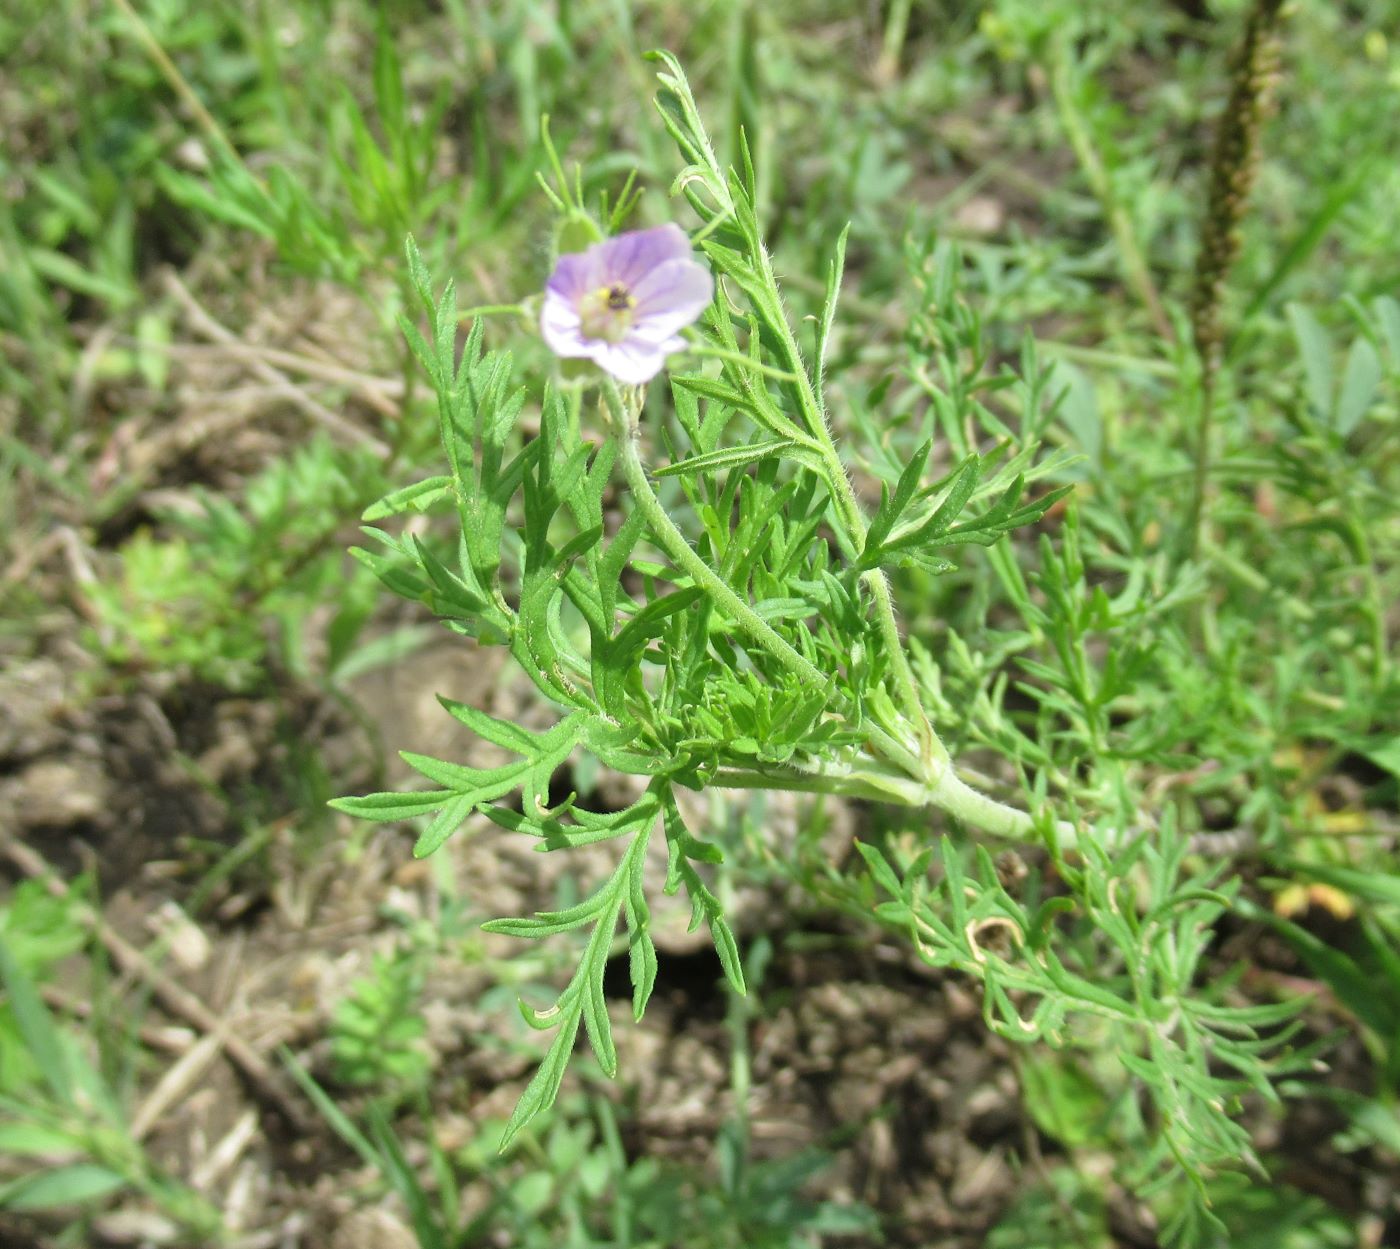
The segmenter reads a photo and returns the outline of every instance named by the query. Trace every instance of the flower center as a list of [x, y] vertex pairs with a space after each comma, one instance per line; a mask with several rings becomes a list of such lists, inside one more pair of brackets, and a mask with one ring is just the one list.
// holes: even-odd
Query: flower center
[[631, 325], [636, 299], [622, 283], [614, 283], [597, 289], [584, 297], [579, 305], [580, 327], [585, 338], [616, 343], [622, 341]]

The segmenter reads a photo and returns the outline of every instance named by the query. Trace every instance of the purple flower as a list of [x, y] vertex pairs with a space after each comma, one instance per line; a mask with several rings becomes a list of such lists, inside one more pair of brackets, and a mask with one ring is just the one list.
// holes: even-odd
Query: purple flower
[[585, 252], [561, 255], [547, 284], [541, 316], [541, 331], [550, 348], [560, 357], [587, 358], [624, 383], [639, 384], [652, 379], [663, 366], [666, 355], [685, 346], [678, 332], [697, 318], [712, 299], [713, 280], [708, 269], [694, 259], [688, 236], [674, 223], [655, 228], [625, 233], [589, 247]]

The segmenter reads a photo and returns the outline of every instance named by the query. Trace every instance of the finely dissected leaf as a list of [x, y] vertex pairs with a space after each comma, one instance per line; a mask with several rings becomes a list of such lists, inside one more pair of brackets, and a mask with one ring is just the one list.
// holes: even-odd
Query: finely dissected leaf
[[636, 856], [629, 866], [624, 899], [624, 914], [629, 934], [629, 971], [633, 989], [633, 1017], [640, 1022], [654, 987], [658, 962], [655, 946], [650, 934], [650, 912], [645, 894], [643, 874], [645, 854]]
[[874, 566], [868, 562], [870, 553], [878, 551], [915, 496], [932, 447], [932, 440], [925, 440], [911, 458], [901, 473], [892, 495], [883, 484], [881, 505], [867, 531], [865, 547], [866, 551], [862, 558], [863, 566]]
[[826, 359], [843, 275], [847, 242], [850, 231], [849, 221], [842, 229], [837, 239], [833, 257], [829, 265], [821, 313], [818, 320], [813, 353], [814, 373], [814, 389], [818, 395], [822, 395]]
[[423, 858], [435, 852], [461, 825], [481, 801], [474, 794], [468, 793], [457, 796], [444, 806], [418, 837], [413, 848], [414, 858]]
[[386, 822], [395, 822], [413, 818], [439, 809], [453, 798], [452, 790], [437, 790], [418, 793], [401, 793], [383, 792], [357, 797], [333, 799], [329, 805], [335, 809], [358, 818]]
[[443, 696], [438, 696], [438, 702], [457, 720], [469, 728], [478, 736], [506, 749], [525, 755], [530, 755], [547, 748], [544, 736], [524, 729], [514, 724], [499, 719], [477, 708]]
[[550, 774], [571, 754], [585, 732], [586, 716], [572, 715], [544, 734], [531, 734], [450, 700], [442, 700], [451, 714], [492, 741], [525, 755], [521, 760], [490, 769], [479, 769], [402, 751], [405, 762], [444, 788], [420, 793], [383, 793], [333, 800], [331, 806], [350, 815], [384, 822], [402, 820], [437, 811], [436, 816], [419, 837], [414, 852], [419, 858], [435, 852], [475, 809], [520, 789], [528, 810], [534, 808], [547, 788]]
[[556, 1098], [572, 1052], [582, 1018], [582, 1002], [576, 997], [560, 1018], [556, 1036], [539, 1068], [518, 1101], [503, 1133], [499, 1148], [503, 1152], [509, 1147], [521, 1130], [536, 1116], [552, 1106]]
[[621, 900], [618, 898], [594, 929], [577, 973], [583, 1007], [585, 1029], [601, 1069], [610, 1078], [617, 1074], [617, 1058], [603, 985], [612, 939], [616, 929]]
[[742, 467], [778, 455], [797, 445], [792, 439], [776, 439], [769, 441], [716, 450], [708, 453], [689, 457], [656, 470], [655, 475], [661, 477], [684, 475], [697, 475]]
[[604, 889], [583, 902], [563, 911], [538, 913], [532, 918], [489, 920], [481, 926], [485, 931], [520, 937], [535, 938], [553, 935], [581, 927], [596, 919], [605, 910], [609, 900], [608, 891]]
[[367, 522], [382, 519], [411, 509], [423, 512], [435, 502], [451, 493], [454, 480], [448, 476], [436, 476], [392, 492], [365, 510], [361, 518]]
[[722, 914], [719, 902], [706, 886], [691, 861], [719, 862], [723, 859], [717, 847], [697, 841], [686, 828], [673, 796], [668, 790], [663, 799], [663, 822], [668, 844], [668, 867], [666, 891], [672, 894], [683, 885], [692, 905], [691, 931], [695, 929], [703, 920], [708, 926], [727, 979], [734, 990], [741, 994], [746, 992], [741, 962], [732, 933]]
[[645, 830], [654, 821], [660, 805], [650, 790], [636, 803], [616, 812], [601, 814], [573, 806], [567, 813], [567, 820], [562, 816], [549, 815], [538, 817], [499, 807], [486, 808], [486, 814], [495, 822], [503, 827], [540, 838], [543, 842], [542, 849], [549, 851], [597, 843]]

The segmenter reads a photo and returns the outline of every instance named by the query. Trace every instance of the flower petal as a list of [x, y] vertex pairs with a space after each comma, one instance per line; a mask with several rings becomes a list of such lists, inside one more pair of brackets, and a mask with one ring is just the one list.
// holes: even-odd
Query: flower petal
[[592, 358], [604, 370], [626, 384], [638, 385], [651, 380], [664, 367], [666, 352], [654, 345], [630, 339], [617, 343], [600, 342], [593, 344]]
[[597, 247], [584, 252], [561, 255], [546, 285], [547, 292], [554, 293], [575, 304], [583, 295], [599, 285], [594, 275]]
[[593, 259], [596, 267], [593, 274], [597, 279], [597, 285], [622, 284], [632, 291], [651, 272], [668, 261], [691, 257], [692, 251], [688, 236], [674, 222], [651, 229], [627, 232], [594, 245], [585, 254]]
[[593, 352], [593, 343], [582, 335], [579, 312], [571, 301], [553, 289], [547, 288], [540, 315], [541, 334], [552, 351], [559, 356], [573, 358], [590, 356]]
[[713, 278], [705, 266], [688, 257], [667, 260], [655, 268], [631, 289], [637, 302], [631, 334], [654, 343], [669, 337], [698, 318], [712, 300], [714, 287]]

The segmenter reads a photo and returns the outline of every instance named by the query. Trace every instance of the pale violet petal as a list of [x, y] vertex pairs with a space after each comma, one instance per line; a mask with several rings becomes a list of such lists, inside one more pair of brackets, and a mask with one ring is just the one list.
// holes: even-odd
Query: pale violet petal
[[593, 352], [594, 344], [582, 336], [579, 313], [571, 302], [553, 290], [547, 290], [540, 314], [540, 327], [543, 338], [552, 351], [559, 356], [574, 358], [590, 356]]
[[672, 223], [650, 229], [627, 232], [594, 245], [587, 254], [597, 266], [594, 272], [599, 285], [619, 283], [633, 291], [650, 274], [668, 261], [689, 258], [692, 253], [689, 240], [684, 231]]
[[602, 369], [626, 384], [637, 385], [650, 381], [662, 368], [665, 362], [665, 353], [654, 346], [632, 340], [616, 343], [597, 342], [593, 344], [592, 358]]
[[667, 261], [654, 269], [631, 290], [637, 302], [632, 332], [649, 341], [656, 342], [673, 335], [682, 328], [694, 322], [711, 302], [714, 286], [712, 276], [706, 267], [689, 258], [680, 258]]
[[575, 303], [585, 294], [597, 286], [595, 247], [586, 252], [561, 255], [546, 285], [546, 290]]

